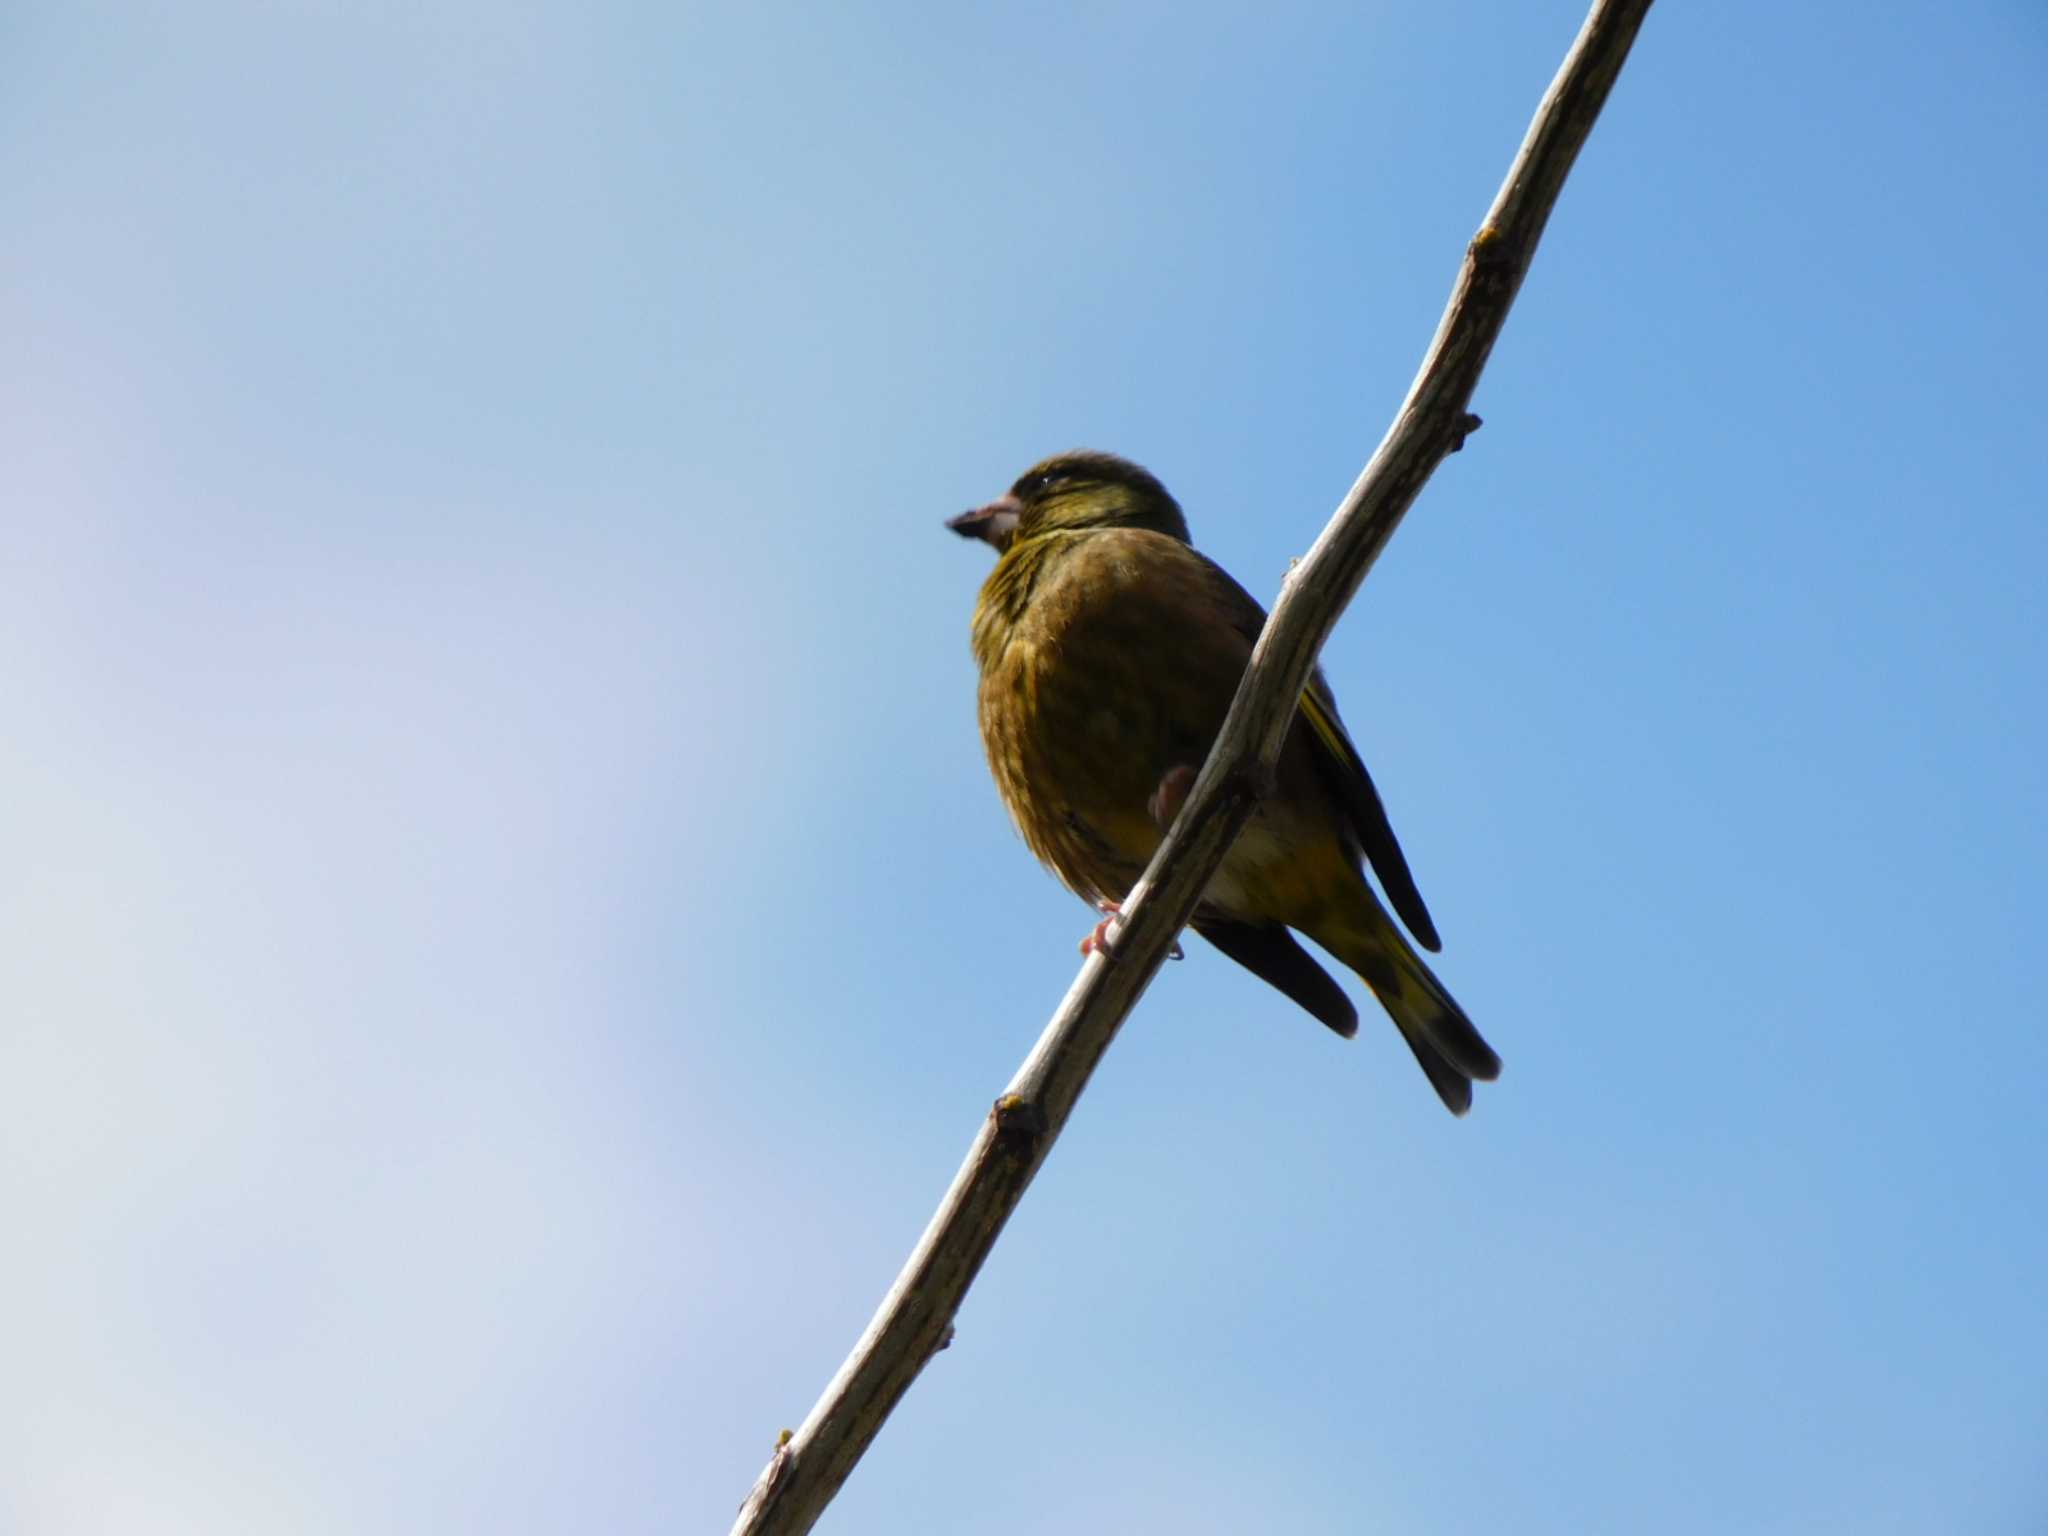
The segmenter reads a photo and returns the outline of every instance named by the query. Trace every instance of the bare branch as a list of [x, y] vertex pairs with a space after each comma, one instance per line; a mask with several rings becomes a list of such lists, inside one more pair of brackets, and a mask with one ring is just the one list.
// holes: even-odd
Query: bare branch
[[1480, 424], [1467, 407], [1563, 184], [1629, 50], [1651, 0], [1596, 0], [1464, 260], [1432, 345], [1390, 429], [1321, 537], [1289, 574], [1209, 758], [1170, 833], [1124, 905], [1112, 956], [1091, 955], [1035, 1046], [988, 1117], [933, 1219], [859, 1341], [799, 1429], [779, 1446], [742, 1508], [732, 1536], [796, 1536], [812, 1526], [928, 1359], [952, 1340], [952, 1317], [1129, 1010], [1146, 988], [1269, 781], [1302, 688], [1330, 629], [1434, 468]]

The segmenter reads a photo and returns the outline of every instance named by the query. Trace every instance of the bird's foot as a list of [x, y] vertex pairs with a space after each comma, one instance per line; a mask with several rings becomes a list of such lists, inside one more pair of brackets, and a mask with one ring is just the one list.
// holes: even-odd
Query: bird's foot
[[[1090, 933], [1080, 941], [1079, 951], [1084, 957], [1099, 952], [1108, 961], [1113, 962], [1115, 958], [1111, 936], [1113, 928], [1121, 921], [1121, 903], [1103, 898], [1096, 903], [1097, 910], [1105, 914]], [[1168, 958], [1176, 961], [1184, 958], [1184, 952], [1177, 940], [1169, 951]]]
[[1104, 898], [1096, 903], [1097, 910], [1105, 914], [1089, 934], [1080, 941], [1079, 950], [1084, 957], [1099, 952], [1108, 960], [1113, 961], [1114, 957], [1110, 934], [1113, 926], [1121, 919], [1121, 904]]

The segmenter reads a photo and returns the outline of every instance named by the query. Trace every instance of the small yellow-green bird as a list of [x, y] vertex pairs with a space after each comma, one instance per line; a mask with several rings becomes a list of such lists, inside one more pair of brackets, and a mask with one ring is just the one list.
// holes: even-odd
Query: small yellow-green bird
[[[1080, 897], [1113, 912], [1152, 858], [1220, 729], [1266, 615], [1232, 577], [1192, 547], [1182, 510], [1150, 472], [1111, 454], [1075, 450], [1029, 468], [1002, 497], [948, 520], [955, 532], [990, 543], [1000, 557], [981, 590], [972, 625], [982, 739], [1002, 798], [1030, 849]], [[1342, 989], [1292, 935], [1298, 930], [1359, 974], [1394, 1020], [1440, 1098], [1455, 1115], [1470, 1108], [1473, 1081], [1495, 1079], [1501, 1062], [1381, 906], [1361, 868], [1369, 861], [1394, 910], [1426, 950], [1441, 946], [1378, 796], [1319, 669], [1304, 692], [1278, 764], [1276, 787], [1255, 812], [1204, 893], [1191, 927], [1345, 1038], [1356, 1034], [1358, 1015]]]

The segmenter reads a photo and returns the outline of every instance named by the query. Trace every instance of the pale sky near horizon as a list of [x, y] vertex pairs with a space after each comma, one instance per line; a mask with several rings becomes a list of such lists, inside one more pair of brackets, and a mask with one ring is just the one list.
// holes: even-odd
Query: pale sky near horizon
[[[717, 1531], [843, 1357], [1072, 973], [1088, 918], [1015, 840], [980, 762], [965, 625], [987, 558], [939, 526], [1049, 450], [1086, 443], [1141, 459], [1181, 497], [1199, 544], [1266, 601], [1357, 474], [1426, 346], [1460, 256], [1584, 11], [1575, 0], [1352, 6], [44, 4], [0, 18], [0, 1030], [0, 1533]], [[2048, 506], [2037, 378], [2048, 333], [2048, 13], [2034, 0], [1791, 7], [1664, 0], [1582, 158], [1474, 403], [1486, 426], [1432, 481], [1323, 658], [1446, 941], [1439, 970], [1507, 1062], [1465, 1122], [1449, 1119], [1360, 985], [1361, 1038], [1346, 1044], [1197, 942], [1137, 1010], [934, 1361], [822, 1525], [824, 1533], [2034, 1533], [2048, 1528], [2048, 1133], [2043, 1120]]]

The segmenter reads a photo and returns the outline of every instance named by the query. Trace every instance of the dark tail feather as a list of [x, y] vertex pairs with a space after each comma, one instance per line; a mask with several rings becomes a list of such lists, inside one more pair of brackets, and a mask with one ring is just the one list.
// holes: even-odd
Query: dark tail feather
[[1472, 1101], [1473, 1079], [1440, 1056], [1430, 1042], [1402, 1026], [1402, 1034], [1432, 1086], [1452, 1115], [1461, 1116], [1468, 1112]]
[[1355, 1009], [1341, 987], [1295, 939], [1289, 929], [1201, 917], [1190, 926], [1224, 954], [1275, 987], [1340, 1036], [1351, 1038], [1359, 1028]]
[[1447, 1108], [1460, 1116], [1470, 1107], [1472, 1080], [1491, 1081], [1499, 1076], [1501, 1062], [1452, 997], [1397, 930], [1375, 908], [1370, 929], [1362, 936], [1347, 933], [1322, 942], [1363, 977], [1394, 1021]]

